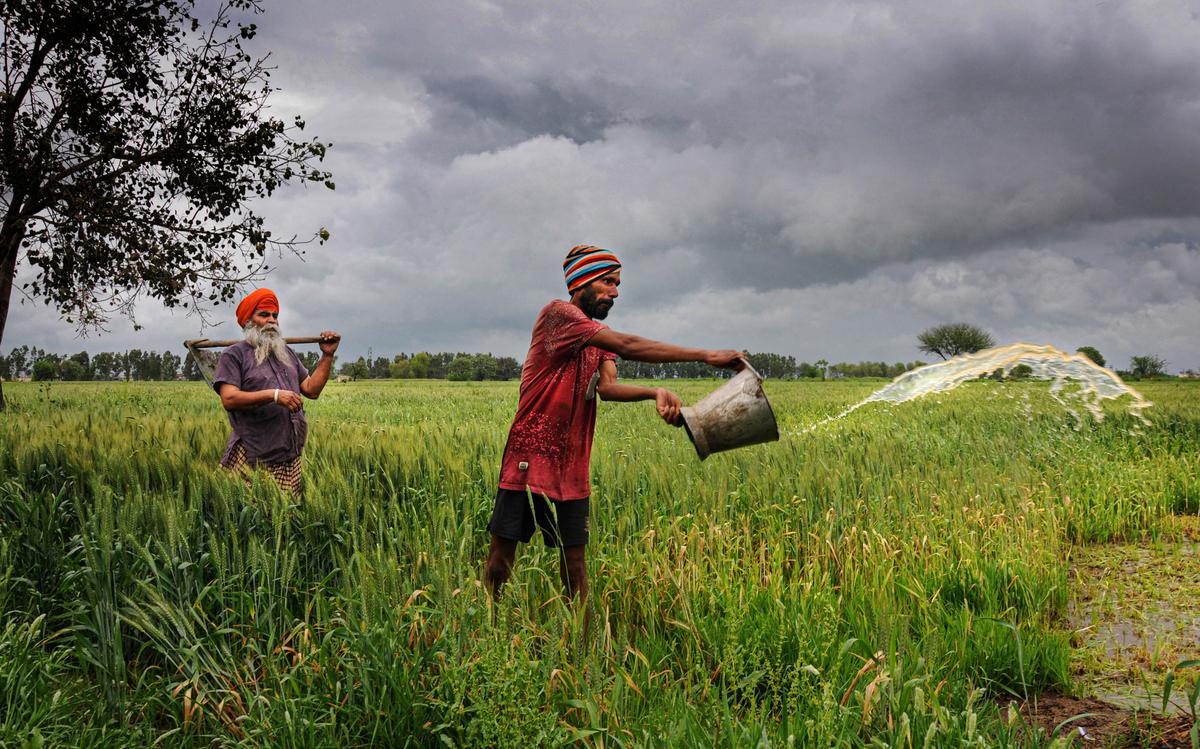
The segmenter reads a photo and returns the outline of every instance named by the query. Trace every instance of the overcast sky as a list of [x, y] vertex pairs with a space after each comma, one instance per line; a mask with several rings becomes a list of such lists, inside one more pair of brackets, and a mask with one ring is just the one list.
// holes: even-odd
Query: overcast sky
[[[624, 261], [622, 296], [607, 321], [613, 328], [683, 344], [776, 351], [805, 360], [916, 360], [916, 334], [932, 324], [963, 321], [983, 326], [1001, 343], [1028, 341], [1067, 349], [1095, 345], [1118, 368], [1140, 352], [1164, 356], [1173, 371], [1200, 365], [1200, 5], [1179, 1], [831, 3], [627, 2], [517, 3], [268, 1], [252, 51], [273, 52], [276, 114], [305, 116], [309, 132], [335, 144], [327, 160], [338, 189], [289, 190], [265, 206], [278, 234], [329, 228], [333, 239], [301, 260], [286, 258], [264, 284], [278, 291], [287, 334], [341, 330], [345, 355], [463, 349], [524, 357], [533, 318], [549, 298], [564, 297], [560, 261], [572, 244], [611, 247]], [[4, 345], [34, 344], [57, 351], [171, 348], [200, 333], [199, 321], [142, 304], [138, 331], [116, 318], [109, 333], [82, 340], [48, 308], [27, 302], [12, 309]], [[204, 334], [233, 338], [232, 309], [219, 311], [229, 322]]]

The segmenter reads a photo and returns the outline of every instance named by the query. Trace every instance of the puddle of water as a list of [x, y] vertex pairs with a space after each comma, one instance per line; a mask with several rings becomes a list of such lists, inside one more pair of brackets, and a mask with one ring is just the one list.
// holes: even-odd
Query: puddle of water
[[1074, 631], [1073, 669], [1083, 691], [1124, 706], [1143, 710], [1161, 707], [1162, 685], [1167, 672], [1182, 660], [1200, 657], [1200, 544], [1189, 542], [1130, 547], [1113, 545], [1077, 548], [1074, 552], [1074, 595], [1068, 610], [1068, 623]]

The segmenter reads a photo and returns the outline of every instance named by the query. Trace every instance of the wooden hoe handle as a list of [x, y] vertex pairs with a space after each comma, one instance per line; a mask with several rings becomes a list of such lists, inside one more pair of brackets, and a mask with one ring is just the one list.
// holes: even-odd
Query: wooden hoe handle
[[[184, 340], [183, 345], [187, 348], [225, 348], [239, 343], [241, 339], [235, 340], [221, 340], [215, 341], [204, 338], [198, 339]], [[286, 344], [311, 344], [324, 342], [322, 341], [326, 340], [319, 336], [309, 336], [305, 337], [288, 337], [284, 339]]]

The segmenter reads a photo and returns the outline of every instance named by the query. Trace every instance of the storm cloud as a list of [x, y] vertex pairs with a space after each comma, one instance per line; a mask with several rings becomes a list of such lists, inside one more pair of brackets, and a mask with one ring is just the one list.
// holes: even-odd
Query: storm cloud
[[[288, 190], [264, 208], [275, 224], [300, 233], [327, 226], [332, 242], [299, 260], [284, 259], [266, 283], [279, 291], [292, 331], [332, 327], [346, 333], [346, 353], [479, 349], [522, 356], [537, 308], [562, 292], [559, 265], [567, 247], [584, 242], [614, 248], [626, 264], [621, 299], [608, 321], [613, 327], [687, 344], [779, 351], [809, 360], [914, 359], [916, 333], [931, 324], [965, 319], [989, 329], [998, 340], [1095, 346], [1120, 367], [1132, 353], [1162, 354], [1174, 370], [1200, 366], [1195, 333], [1200, 317], [1200, 18], [1187, 2], [909, 3], [436, 3], [354, 2], [341, 7], [301, 0], [269, 5], [254, 45], [277, 63], [275, 111], [305, 116], [310, 131], [335, 144], [328, 160], [337, 191]], [[88, 348], [166, 348], [199, 332], [197, 321], [142, 304], [137, 335], [120, 322]], [[71, 328], [38, 304], [14, 308], [6, 344], [32, 343], [59, 350], [78, 350]]]

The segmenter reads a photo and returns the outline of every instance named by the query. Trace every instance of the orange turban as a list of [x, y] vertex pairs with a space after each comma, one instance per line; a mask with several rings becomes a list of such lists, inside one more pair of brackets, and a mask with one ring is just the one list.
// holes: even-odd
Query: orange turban
[[278, 299], [272, 290], [265, 288], [259, 288], [248, 295], [237, 305], [236, 314], [239, 326], [245, 327], [254, 313], [260, 309], [272, 312], [279, 312], [279, 306]]

